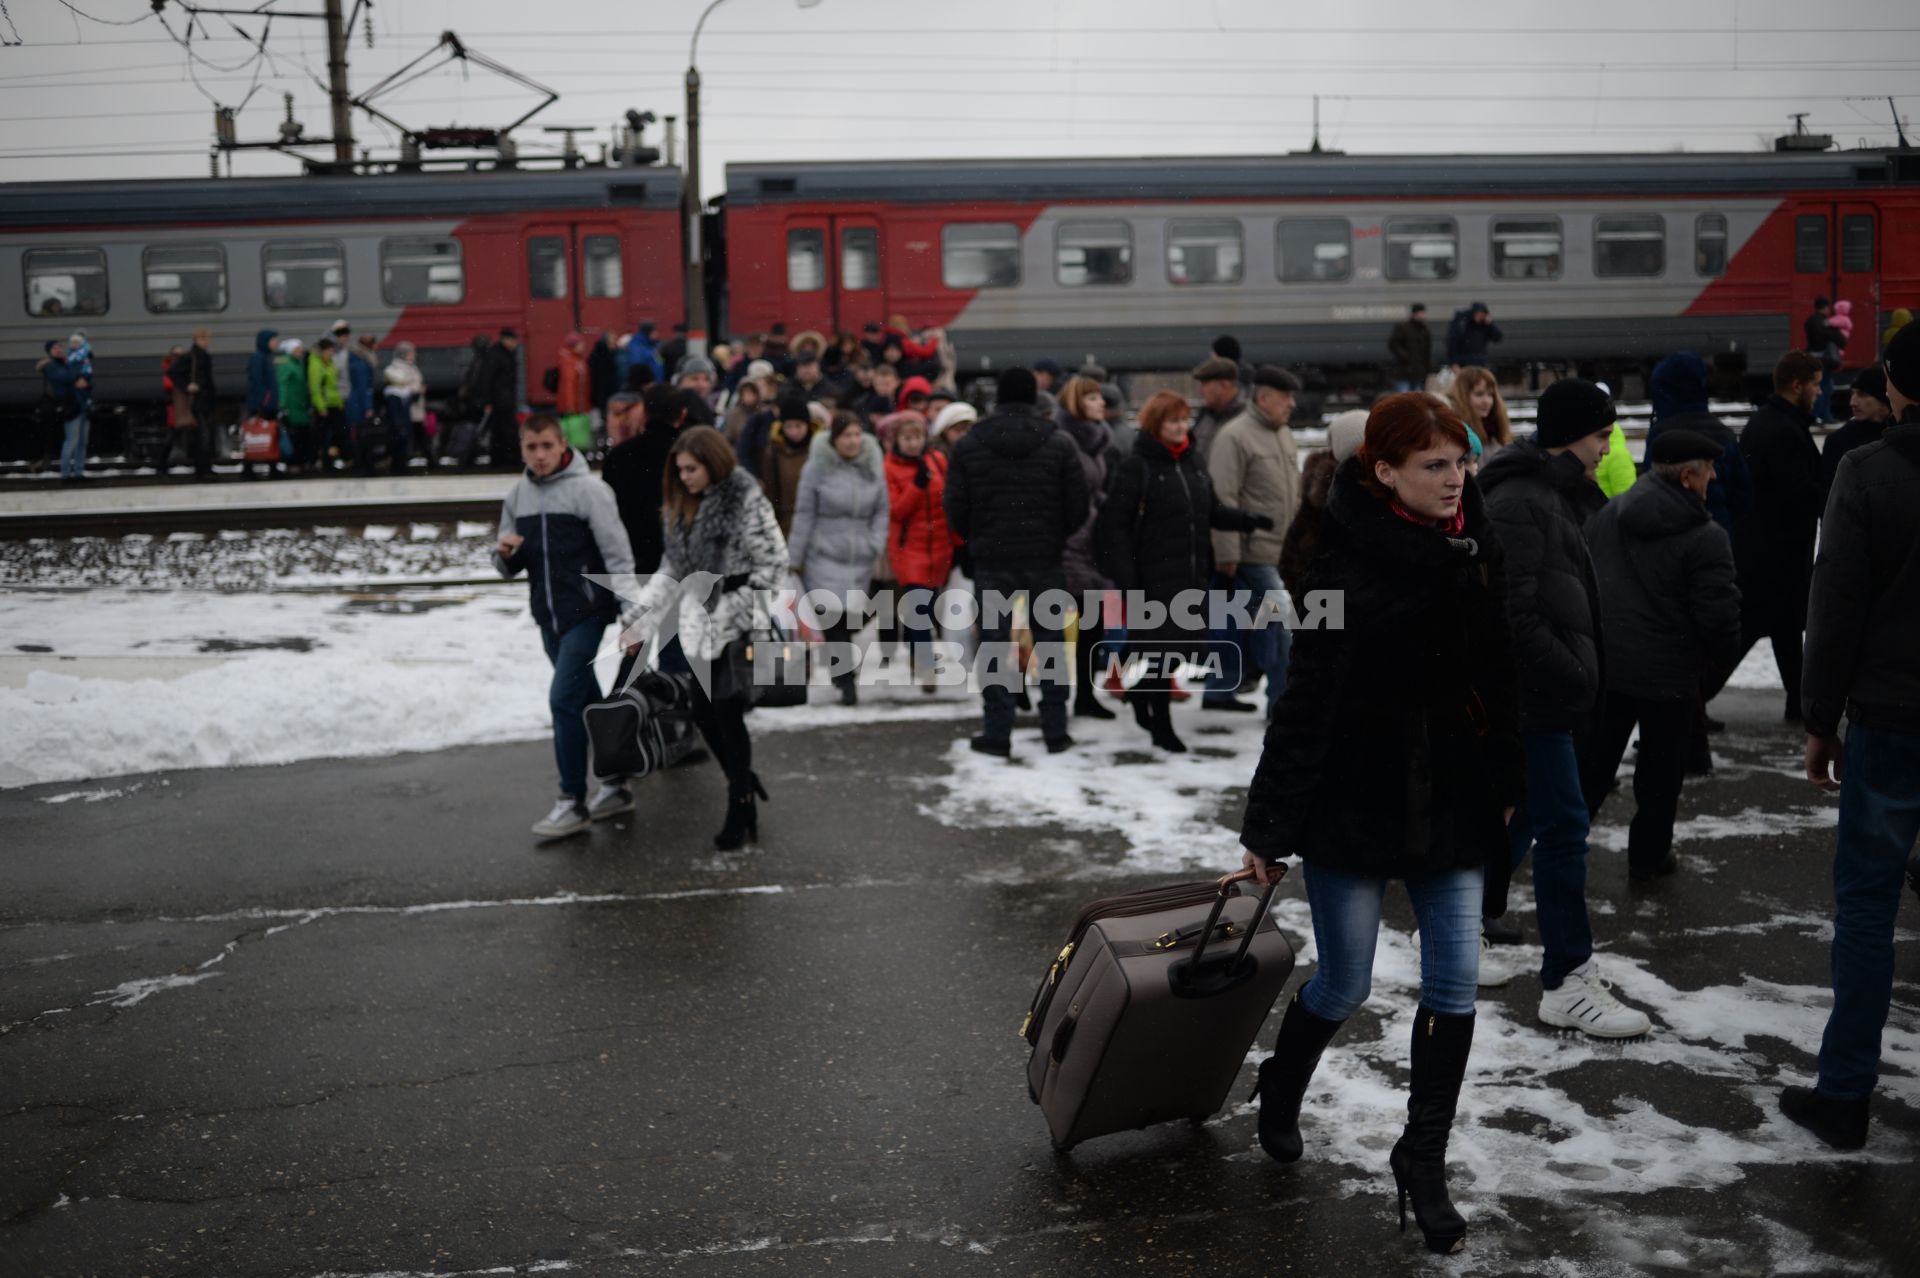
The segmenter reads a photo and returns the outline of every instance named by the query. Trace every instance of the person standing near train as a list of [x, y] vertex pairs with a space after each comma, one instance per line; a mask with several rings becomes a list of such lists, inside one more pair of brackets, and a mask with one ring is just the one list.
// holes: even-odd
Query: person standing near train
[[1395, 389], [1400, 392], [1423, 391], [1432, 366], [1432, 334], [1426, 322], [1426, 306], [1416, 302], [1411, 305], [1407, 318], [1395, 324], [1389, 336], [1387, 347], [1394, 360], [1396, 376]]
[[1488, 364], [1491, 345], [1502, 342], [1505, 338], [1498, 325], [1493, 322], [1489, 308], [1485, 302], [1475, 301], [1454, 313], [1447, 335], [1446, 355], [1448, 365], [1456, 371], [1468, 366], [1479, 366]]
[[331, 337], [322, 337], [308, 357], [307, 366], [310, 407], [319, 444], [317, 463], [324, 471], [344, 466], [345, 401], [340, 389], [335, 353], [335, 340]]
[[519, 336], [513, 328], [502, 328], [496, 341], [487, 353], [488, 366], [485, 381], [485, 411], [481, 433], [486, 443], [492, 466], [497, 469], [515, 467], [519, 458], [517, 425], [520, 400], [519, 385]]
[[195, 331], [192, 344], [169, 365], [168, 378], [173, 384], [174, 428], [191, 432], [185, 441], [194, 466], [196, 480], [211, 480], [213, 476], [213, 413], [216, 394], [210, 348], [212, 337], [210, 329], [202, 328]]
[[46, 342], [40, 367], [44, 400], [52, 409], [52, 415], [60, 424], [63, 436], [59, 473], [62, 481], [76, 481], [84, 478], [87, 420], [84, 397], [88, 389], [88, 382], [69, 359], [67, 345], [57, 338]]
[[296, 473], [312, 463], [317, 452], [312, 423], [306, 349], [298, 338], [288, 338], [281, 343], [274, 364], [276, 387], [276, 401], [283, 439], [287, 441], [282, 460], [289, 470]]

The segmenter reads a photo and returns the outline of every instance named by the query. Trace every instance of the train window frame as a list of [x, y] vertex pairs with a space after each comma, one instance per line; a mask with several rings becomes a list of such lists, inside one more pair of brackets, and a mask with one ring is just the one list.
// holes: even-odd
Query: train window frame
[[[526, 295], [529, 301], [565, 301], [571, 296], [571, 255], [568, 235], [563, 234], [528, 235], [525, 242]], [[536, 254], [536, 245], [554, 245], [558, 256], [541, 258], [549, 251], [543, 247]], [[536, 263], [545, 269], [543, 273], [536, 273]], [[558, 292], [550, 291], [557, 284]], [[556, 262], [559, 269], [551, 269]]]
[[[1668, 229], [1665, 214], [1657, 212], [1637, 212], [1596, 215], [1593, 222], [1592, 255], [1591, 261], [1594, 277], [1606, 279], [1649, 279], [1663, 277], [1667, 272], [1667, 243]], [[1603, 244], [1644, 243], [1659, 244], [1659, 260], [1656, 268], [1651, 270], [1628, 270], [1609, 265], [1602, 249]], [[1629, 223], [1639, 223], [1640, 230], [1625, 229]], [[1657, 235], [1651, 233], [1657, 226]]]
[[[1109, 288], [1130, 286], [1134, 280], [1134, 229], [1130, 221], [1116, 217], [1063, 219], [1056, 224], [1054, 238], [1054, 279], [1057, 286], [1064, 288]], [[1089, 271], [1084, 254], [1090, 249], [1120, 251], [1118, 262], [1124, 273], [1094, 277]], [[1066, 244], [1068, 234], [1089, 235], [1088, 227], [1117, 227], [1125, 229], [1124, 241], [1111, 239], [1085, 244]], [[1070, 265], [1062, 255], [1070, 251], [1080, 252], [1083, 256], [1079, 263]], [[1076, 280], [1067, 279], [1067, 273], [1073, 270], [1081, 271], [1086, 277]]]
[[[463, 304], [465, 297], [464, 247], [457, 238], [450, 236], [397, 236], [384, 238], [380, 241], [379, 252], [383, 304], [390, 306], [453, 306]], [[457, 268], [457, 293], [453, 298], [436, 300], [430, 295], [435, 282], [431, 277], [433, 267], [447, 263], [415, 252], [407, 256], [421, 259], [417, 261], [400, 261], [401, 266], [426, 266], [427, 274], [424, 278], [426, 294], [419, 297], [402, 297], [396, 295], [392, 273], [396, 257], [400, 255], [396, 245], [452, 245], [454, 252], [450, 263]]]
[[[272, 311], [319, 311], [339, 308], [347, 304], [350, 294], [347, 253], [343, 241], [329, 238], [304, 237], [263, 241], [260, 252], [262, 295], [264, 305]], [[336, 300], [324, 300], [310, 304], [277, 303], [273, 301], [267, 274], [272, 267], [268, 256], [277, 250], [285, 250], [296, 246], [329, 247], [336, 252], [340, 273], [340, 297]]]
[[[1311, 217], [1284, 217], [1276, 220], [1274, 236], [1275, 279], [1286, 284], [1340, 284], [1350, 282], [1353, 277], [1353, 236], [1351, 219], [1338, 216], [1315, 216]], [[1289, 257], [1284, 237], [1289, 227], [1328, 227], [1336, 224], [1341, 228], [1344, 246], [1343, 268], [1338, 275], [1326, 276], [1289, 271]], [[1314, 241], [1313, 262], [1321, 261], [1320, 247], [1335, 241], [1322, 238]]]
[[[875, 291], [881, 288], [880, 237], [878, 228], [870, 226], [842, 226], [840, 230], [839, 259], [839, 285], [842, 291], [851, 292]], [[856, 237], [867, 246], [856, 251], [855, 244]], [[865, 268], [856, 269], [855, 263], [865, 258]], [[869, 282], [855, 282], [862, 279]]]
[[[1725, 214], [1709, 212], [1696, 215], [1694, 223], [1694, 262], [1696, 275], [1701, 278], [1719, 278], [1725, 275], [1730, 261], [1730, 224]], [[1710, 269], [1706, 266], [1708, 241], [1716, 238], [1720, 241], [1718, 269]], [[1718, 223], [1717, 232], [1709, 229], [1711, 223]]]
[[[1796, 215], [1794, 223], [1794, 268], [1796, 273], [1827, 273], [1830, 256], [1829, 247], [1830, 224], [1825, 213], [1803, 214]], [[1813, 261], [1804, 251], [1810, 246], [1818, 249], [1817, 261]], [[1810, 238], [1804, 232], [1811, 228], [1817, 228], [1817, 237]]]
[[[1178, 288], [1236, 287], [1244, 282], [1246, 272], [1245, 227], [1239, 218], [1186, 218], [1168, 220], [1165, 230], [1165, 262], [1168, 283]], [[1182, 254], [1180, 270], [1187, 270], [1186, 253], [1191, 244], [1200, 243], [1199, 237], [1205, 234], [1210, 237], [1204, 242], [1210, 246], [1224, 245], [1223, 228], [1232, 227], [1233, 270], [1230, 276], [1217, 275], [1205, 279], [1183, 278], [1176, 273], [1175, 250], [1179, 248]], [[1183, 232], [1192, 239], [1184, 243], [1179, 239]], [[1217, 266], [1221, 256], [1216, 253], [1213, 258]], [[1199, 228], [1212, 228], [1210, 232], [1204, 232]]]
[[[150, 314], [212, 314], [224, 312], [230, 303], [229, 270], [225, 246], [215, 242], [203, 241], [144, 245], [141, 252], [142, 295], [145, 308]], [[163, 307], [155, 305], [154, 266], [155, 253], [176, 253], [188, 251], [207, 253], [218, 262], [219, 290], [219, 304], [215, 306], [191, 306]]]
[[[1409, 214], [1384, 218], [1382, 226], [1382, 274], [1385, 279], [1399, 282], [1440, 283], [1458, 279], [1461, 271], [1461, 251], [1458, 219], [1449, 215], [1426, 214]], [[1411, 229], [1420, 225], [1445, 226], [1452, 248], [1450, 269], [1443, 274], [1422, 275], [1413, 273], [1404, 266], [1397, 273], [1394, 268], [1394, 244], [1403, 238], [1413, 243], [1412, 237], [1418, 235], [1433, 239], [1439, 238], [1439, 231], [1422, 232]], [[1408, 265], [1419, 256], [1409, 251], [1403, 258]]]
[[[1488, 234], [1490, 278], [1496, 283], [1517, 283], [1560, 280], [1565, 273], [1565, 230], [1563, 220], [1555, 214], [1509, 214], [1490, 216]], [[1551, 254], [1529, 254], [1511, 255], [1521, 261], [1548, 259], [1552, 268], [1545, 274], [1508, 274], [1501, 269], [1511, 256], [1503, 248], [1506, 241], [1535, 241], [1544, 243], [1549, 225], [1555, 247]], [[1516, 229], [1524, 226], [1535, 228], [1531, 230]]]
[[[22, 296], [23, 309], [30, 318], [41, 319], [75, 316], [91, 319], [108, 314], [111, 306], [110, 284], [106, 251], [98, 246], [68, 245], [24, 249], [21, 256]], [[33, 283], [38, 278], [57, 277], [63, 274], [74, 283], [75, 306], [70, 310], [63, 301], [59, 311], [51, 313], [33, 308]], [[78, 309], [80, 291], [76, 271], [89, 275], [97, 275], [100, 282], [100, 304], [98, 309]], [[91, 265], [83, 267], [76, 263], [68, 263], [35, 270], [34, 262], [35, 257], [89, 254], [95, 259]], [[58, 301], [58, 296], [44, 299]]]
[[[1839, 271], [1844, 274], [1869, 273], [1875, 270], [1876, 246], [1876, 219], [1871, 213], [1842, 213], [1839, 217]], [[1853, 255], [1854, 245], [1849, 242], [1849, 230], [1863, 225], [1866, 229], [1865, 256], [1864, 264], [1859, 264], [1859, 259]]]
[[[1020, 287], [1024, 277], [1021, 228], [1014, 222], [995, 220], [948, 223], [941, 228], [941, 280], [944, 288], [969, 291]], [[956, 276], [956, 248], [961, 253], [979, 257], [980, 269]], [[955, 234], [977, 237], [977, 242], [954, 245]], [[1010, 265], [1011, 278], [1000, 278], [1000, 272]]]
[[[812, 293], [825, 291], [828, 286], [827, 240], [825, 228], [818, 226], [790, 226], [786, 233], [786, 291], [790, 293]], [[796, 283], [796, 261], [804, 261], [810, 258], [815, 272], [814, 283]], [[796, 260], [796, 249], [804, 255]]]
[[[607, 300], [625, 298], [624, 244], [620, 234], [602, 231], [581, 235], [578, 247], [578, 266], [580, 273], [582, 298], [588, 300]], [[614, 270], [610, 291], [605, 275], [605, 265], [610, 261]], [[594, 246], [611, 244], [612, 252], [610, 257]]]

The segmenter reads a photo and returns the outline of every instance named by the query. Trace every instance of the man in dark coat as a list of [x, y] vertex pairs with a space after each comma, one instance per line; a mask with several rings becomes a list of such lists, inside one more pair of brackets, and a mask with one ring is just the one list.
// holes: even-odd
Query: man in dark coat
[[1008, 758], [1014, 717], [1014, 689], [1024, 677], [1016, 661], [1007, 666], [986, 664], [1004, 658], [1010, 635], [1010, 609], [1015, 596], [1025, 591], [1041, 679], [1040, 724], [1050, 753], [1072, 746], [1068, 730], [1068, 676], [1063, 647], [1063, 619], [1041, 604], [1043, 594], [1066, 594], [1063, 560], [1066, 539], [1086, 522], [1091, 497], [1073, 443], [1037, 410], [1038, 384], [1029, 369], [1014, 367], [1000, 374], [995, 412], [970, 430], [953, 452], [943, 503], [953, 535], [968, 545], [982, 612], [981, 680], [984, 728], [971, 744], [979, 752]]
[[1641, 734], [1632, 787], [1636, 808], [1630, 827], [1628, 859], [1630, 878], [1646, 881], [1678, 869], [1671, 847], [1674, 819], [1692, 745], [1696, 705], [1703, 672], [1724, 666], [1739, 648], [1740, 603], [1730, 542], [1725, 531], [1710, 519], [1704, 503], [1722, 448], [1702, 434], [1671, 428], [1649, 448], [1650, 475], [1597, 512], [1584, 528], [1600, 592], [1607, 680], [1599, 722], [1583, 759], [1583, 788], [1590, 816], [1599, 813], [1636, 723]]
[[485, 382], [485, 411], [482, 434], [486, 438], [494, 469], [518, 468], [520, 464], [518, 413], [520, 401], [519, 387], [518, 334], [510, 328], [503, 328], [497, 340], [486, 354], [488, 364]]
[[1423, 390], [1432, 366], [1432, 335], [1425, 321], [1426, 307], [1421, 303], [1413, 303], [1407, 318], [1393, 325], [1387, 345], [1395, 364], [1395, 390], [1402, 392]]
[[[1488, 461], [1479, 474], [1490, 517], [1506, 550], [1513, 655], [1519, 674], [1522, 747], [1526, 758], [1527, 797], [1508, 826], [1512, 864], [1516, 869], [1532, 847], [1538, 923], [1544, 951], [1540, 1021], [1606, 1038], [1638, 1037], [1651, 1026], [1646, 1016], [1615, 999], [1597, 972], [1585, 891], [1590, 816], [1581, 783], [1575, 735], [1587, 729], [1602, 688], [1599, 590], [1581, 527], [1606, 501], [1592, 476], [1609, 445], [1616, 414], [1609, 395], [1590, 382], [1564, 378], [1548, 387], [1538, 400], [1536, 437], [1511, 444]], [[1489, 893], [1488, 914], [1495, 917], [1505, 909], [1504, 894]]]
[[1885, 371], [1878, 366], [1860, 371], [1849, 389], [1850, 420], [1827, 436], [1821, 447], [1823, 490], [1830, 491], [1841, 461], [1849, 451], [1880, 439], [1894, 418]]
[[1752, 478], [1736, 433], [1710, 411], [1709, 373], [1703, 358], [1687, 350], [1664, 358], [1654, 369], [1647, 385], [1653, 418], [1645, 441], [1649, 450], [1666, 430], [1684, 429], [1706, 437], [1722, 450], [1706, 498], [1706, 509], [1711, 519], [1732, 537], [1736, 522], [1748, 512], [1753, 501]]
[[1491, 318], [1487, 303], [1476, 301], [1454, 313], [1447, 335], [1447, 363], [1456, 370], [1464, 366], [1485, 366], [1491, 345], [1503, 341], [1504, 334]]
[[[1851, 451], [1840, 466], [1826, 507], [1818, 559], [1813, 571], [1804, 678], [1807, 775], [1819, 789], [1841, 793], [1833, 875], [1837, 903], [1832, 948], [1833, 1005], [1819, 1053], [1817, 1086], [1785, 1088], [1781, 1110], [1831, 1145], [1848, 1150], [1864, 1146], [1894, 976], [1894, 934], [1903, 874], [1920, 834], [1920, 570], [1920, 328], [1909, 324], [1888, 343], [1884, 363], [1889, 399], [1898, 416], [1880, 440]], [[1843, 712], [1850, 723], [1843, 746], [1838, 731]]]
[[1823, 502], [1820, 456], [1811, 434], [1821, 375], [1819, 360], [1807, 353], [1790, 351], [1779, 360], [1773, 375], [1775, 394], [1750, 417], [1740, 440], [1753, 478], [1754, 502], [1746, 517], [1736, 522], [1733, 537], [1743, 603], [1742, 656], [1760, 637], [1769, 637], [1785, 691], [1784, 720], [1801, 722], [1800, 671], [1815, 539]]

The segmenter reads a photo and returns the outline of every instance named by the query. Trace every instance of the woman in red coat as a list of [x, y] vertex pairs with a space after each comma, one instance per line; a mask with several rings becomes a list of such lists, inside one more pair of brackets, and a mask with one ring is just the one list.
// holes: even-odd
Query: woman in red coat
[[949, 578], [953, 565], [954, 539], [944, 514], [943, 501], [947, 470], [947, 457], [927, 448], [927, 430], [923, 419], [906, 416], [895, 424], [886, 461], [890, 519], [888, 555], [896, 583], [899, 626], [925, 693], [934, 692], [930, 651], [936, 632], [932, 613], [936, 597]]

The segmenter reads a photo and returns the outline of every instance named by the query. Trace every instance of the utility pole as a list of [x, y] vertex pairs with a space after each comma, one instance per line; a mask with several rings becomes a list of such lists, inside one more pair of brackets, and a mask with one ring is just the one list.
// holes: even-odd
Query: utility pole
[[688, 352], [705, 354], [707, 321], [704, 285], [701, 210], [699, 119], [700, 75], [691, 60], [686, 75], [686, 105], [685, 109], [686, 153], [683, 196], [686, 255], [684, 286]]
[[350, 172], [353, 164], [353, 140], [351, 128], [351, 98], [348, 86], [347, 31], [343, 12], [343, 0], [325, 0], [325, 19], [327, 35], [329, 83], [335, 163], [342, 172]]

